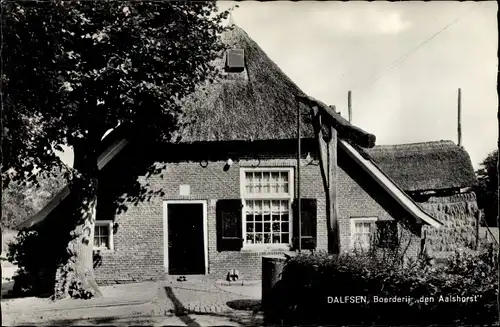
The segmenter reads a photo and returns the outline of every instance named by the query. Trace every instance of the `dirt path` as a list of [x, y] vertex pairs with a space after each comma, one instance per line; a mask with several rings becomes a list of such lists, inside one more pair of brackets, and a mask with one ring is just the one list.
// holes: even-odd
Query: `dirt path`
[[104, 297], [100, 299], [84, 300], [63, 300], [55, 302], [46, 299], [34, 298], [29, 298], [2, 300], [2, 326], [9, 326], [33, 324], [38, 325], [62, 325], [66, 326], [89, 325], [157, 325], [216, 326], [220, 325], [235, 326], [261, 325], [262, 317], [258, 310], [260, 306], [260, 284], [243, 286], [218, 284], [212, 281], [202, 280], [193, 280], [189, 282], [182, 283], [167, 281], [101, 287]]

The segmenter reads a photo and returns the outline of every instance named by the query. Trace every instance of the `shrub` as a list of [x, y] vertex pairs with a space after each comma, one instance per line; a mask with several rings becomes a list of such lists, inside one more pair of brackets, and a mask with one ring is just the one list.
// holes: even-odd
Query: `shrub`
[[67, 252], [65, 247], [54, 245], [61, 240], [53, 236], [49, 228], [42, 228], [35, 230], [31, 229], [27, 229], [20, 231], [15, 239], [9, 245], [7, 257], [10, 262], [18, 266], [17, 275], [13, 277], [14, 281], [14, 287], [13, 292], [15, 296], [49, 296], [53, 295], [57, 268], [61, 263], [61, 258], [65, 258], [63, 252]]
[[[63, 264], [68, 262], [70, 254], [66, 249], [67, 239], [60, 237], [54, 238], [52, 226], [48, 225], [35, 230], [23, 230], [19, 232], [17, 236], [9, 245], [7, 256], [8, 261], [18, 266], [17, 275], [13, 276], [14, 282], [14, 286], [13, 290], [14, 296], [53, 296], [57, 297], [63, 295], [66, 287], [65, 283], [67, 275], [71, 276], [73, 272], [71, 267]], [[87, 299], [93, 297], [93, 293], [85, 291], [77, 281], [71, 280], [67, 283], [68, 289], [68, 295], [73, 298]], [[98, 267], [102, 262], [102, 257], [99, 251], [93, 252], [94, 268]], [[59, 272], [58, 279], [61, 283], [56, 283], [56, 272]]]
[[13, 276], [14, 284], [13, 292], [15, 296], [27, 296], [32, 295], [35, 291], [36, 285], [36, 280], [35, 275], [39, 269], [41, 257], [36, 251], [39, 245], [38, 241], [38, 232], [31, 230], [22, 230], [17, 236], [9, 245], [7, 255], [7, 260], [12, 263], [18, 266], [17, 274]]
[[[343, 254], [334, 256], [323, 253], [294, 256], [286, 262], [279, 288], [274, 295], [280, 299], [274, 302], [280, 304], [276, 320], [301, 325], [349, 325], [406, 325], [410, 324], [427, 325], [493, 324], [497, 322], [496, 301], [498, 283], [496, 273], [495, 265], [486, 252], [476, 253], [467, 253], [458, 250], [443, 266], [429, 266], [429, 258], [424, 257], [406, 262], [388, 260], [384, 256], [373, 254]], [[375, 296], [385, 299], [402, 299], [401, 303], [374, 303]], [[472, 302], [461, 303], [462, 297], [476, 296]], [[328, 297], [337, 301], [346, 303], [328, 303]], [[365, 296], [367, 301], [363, 303], [363, 298], [351, 298], [351, 296]]]

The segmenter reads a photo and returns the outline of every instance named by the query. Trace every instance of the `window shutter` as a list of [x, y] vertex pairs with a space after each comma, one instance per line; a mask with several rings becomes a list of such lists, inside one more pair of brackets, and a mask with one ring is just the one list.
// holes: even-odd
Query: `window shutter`
[[227, 200], [218, 200], [216, 205], [217, 229], [217, 251], [237, 251], [241, 250], [243, 244], [242, 229], [242, 204], [241, 199], [231, 199]]
[[399, 241], [398, 238], [398, 228], [396, 220], [388, 220], [380, 221], [380, 220], [376, 222], [377, 246], [381, 248], [394, 249], [397, 247]]
[[[302, 241], [301, 248], [304, 249], [316, 249], [317, 221], [317, 199], [301, 198], [301, 237]], [[299, 230], [299, 220], [297, 212], [298, 207], [297, 203], [297, 199], [295, 199], [293, 205], [293, 210], [294, 215], [293, 220], [293, 248], [298, 250], [299, 246], [298, 240]]]

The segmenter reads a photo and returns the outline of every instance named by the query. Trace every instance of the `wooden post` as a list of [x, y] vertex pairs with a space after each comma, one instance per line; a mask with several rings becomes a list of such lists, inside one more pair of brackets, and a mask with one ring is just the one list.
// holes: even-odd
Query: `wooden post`
[[340, 253], [340, 238], [338, 221], [337, 204], [337, 132], [334, 128], [330, 126], [330, 137], [328, 147], [328, 182], [329, 186], [328, 190], [330, 219], [330, 223], [329, 248], [329, 253]]
[[348, 120], [350, 124], [352, 121], [352, 104], [351, 91], [348, 91]]
[[301, 221], [301, 203], [300, 180], [300, 169], [301, 147], [301, 121], [300, 108], [300, 104], [301, 103], [297, 102], [297, 138], [298, 142], [297, 147], [298, 151], [297, 152], [297, 207], [298, 213], [297, 211], [298, 223], [298, 251], [301, 252], [301, 226], [302, 228]]
[[[262, 256], [262, 272], [261, 295], [261, 302], [264, 313], [264, 318], [267, 324], [274, 325], [279, 321], [275, 321], [276, 317], [273, 311], [279, 306], [279, 301], [283, 299], [278, 298], [281, 294], [276, 289], [279, 285], [281, 278], [281, 274], [283, 270], [285, 261], [286, 258], [281, 256]], [[274, 294], [278, 292], [277, 296]]]
[[[327, 220], [328, 236], [328, 249], [329, 253], [336, 254], [340, 253], [340, 238], [337, 209], [337, 144], [338, 140], [337, 135], [337, 130], [329, 121], [323, 122], [322, 114], [317, 103], [306, 102], [312, 109], [314, 131], [316, 140], [318, 143], [318, 148], [320, 156], [320, 169], [326, 197]], [[335, 112], [335, 105], [330, 108]], [[299, 102], [301, 97], [298, 96]]]
[[318, 143], [320, 155], [320, 166], [326, 197], [328, 237], [328, 252], [335, 254], [340, 253], [340, 245], [336, 197], [337, 155], [337, 131], [331, 126], [327, 127], [331, 137], [325, 142], [323, 131], [323, 126], [320, 113], [316, 107], [314, 110], [314, 125], [316, 137]]
[[458, 122], [457, 126], [458, 138], [458, 146], [461, 146], [462, 144], [462, 137], [461, 132], [462, 134], [461, 127], [461, 90], [459, 87], [458, 92], [458, 118], [457, 116]]

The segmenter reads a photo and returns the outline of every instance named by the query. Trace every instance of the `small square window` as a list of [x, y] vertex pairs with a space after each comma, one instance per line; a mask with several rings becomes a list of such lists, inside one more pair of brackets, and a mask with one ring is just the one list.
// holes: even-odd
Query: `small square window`
[[99, 220], [95, 222], [94, 233], [93, 248], [99, 250], [113, 250], [113, 238], [112, 221], [99, 221]]

